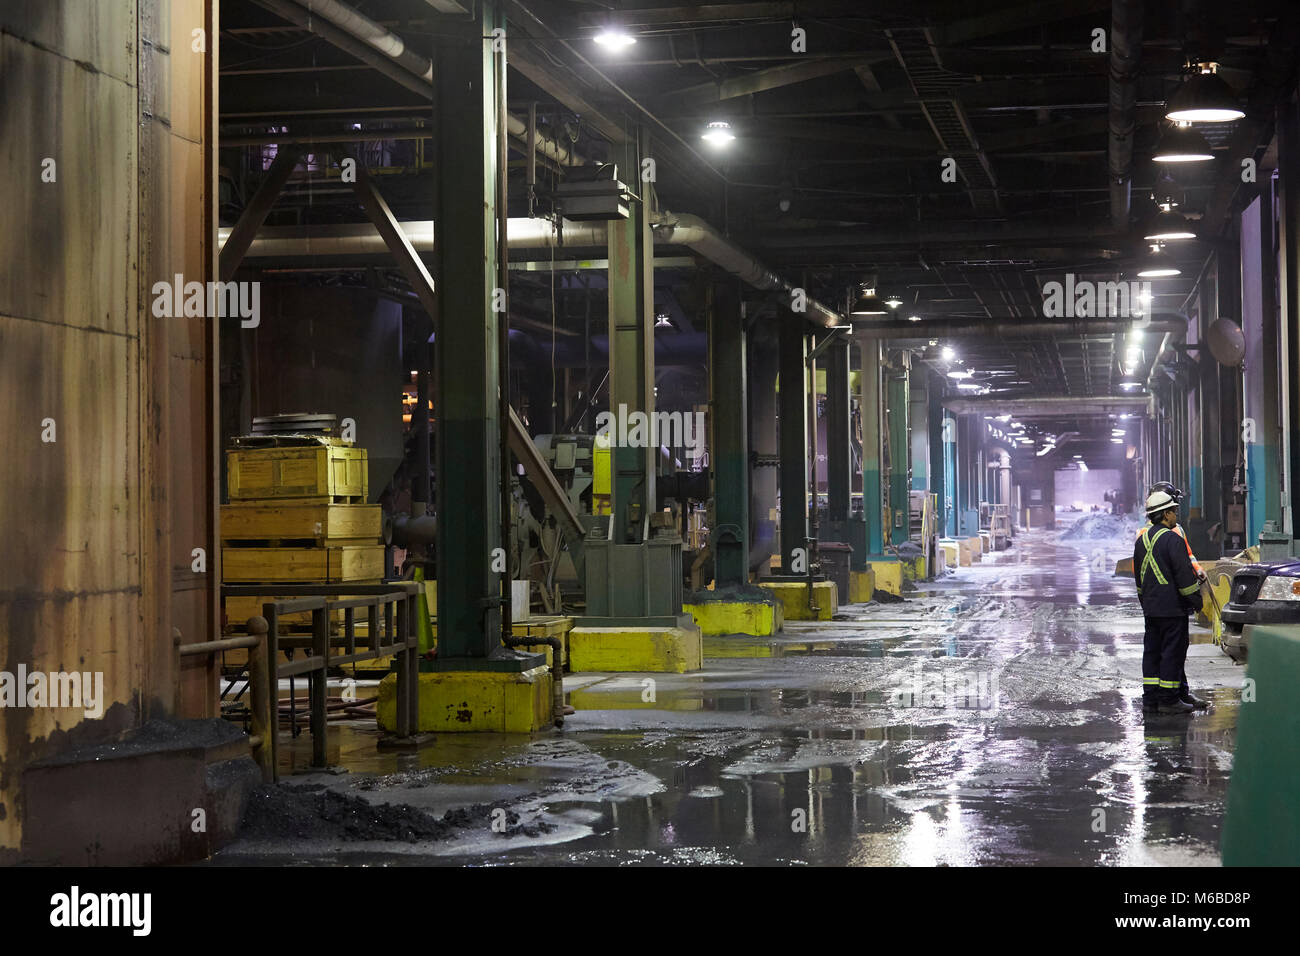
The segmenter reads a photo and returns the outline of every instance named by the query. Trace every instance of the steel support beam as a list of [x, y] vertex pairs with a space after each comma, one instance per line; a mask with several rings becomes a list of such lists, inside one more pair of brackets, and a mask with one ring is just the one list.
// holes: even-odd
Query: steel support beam
[[502, 575], [501, 568], [499, 435], [497, 325], [506, 318], [492, 308], [498, 267], [496, 231], [497, 182], [496, 91], [504, 66], [491, 51], [491, 31], [502, 24], [491, 4], [484, 4], [476, 18], [442, 22], [437, 40], [439, 70], [436, 76], [439, 230], [446, 240], [436, 244], [439, 285], [435, 347], [437, 360], [437, 461], [439, 666], [488, 667], [487, 657], [500, 649]]
[[887, 403], [886, 414], [889, 444], [889, 500], [890, 520], [889, 539], [895, 548], [909, 539], [910, 479], [910, 407], [910, 369], [905, 365], [887, 372]]
[[881, 342], [874, 340], [858, 340], [861, 362], [859, 401], [862, 437], [862, 473], [863, 511], [867, 526], [867, 550], [870, 555], [883, 555], [885, 530], [882, 478], [881, 426], [882, 417]]
[[[803, 323], [795, 320], [794, 315], [781, 315], [779, 342], [780, 545], [782, 571], [786, 574], [807, 573], [808, 513], [807, 356], [807, 337]], [[796, 561], [796, 550], [802, 550], [802, 560]]]
[[1279, 211], [1278, 261], [1279, 319], [1282, 332], [1281, 350], [1284, 357], [1283, 365], [1282, 398], [1285, 472], [1282, 481], [1284, 500], [1284, 529], [1292, 534], [1294, 544], [1298, 530], [1297, 511], [1300, 507], [1300, 440], [1294, 434], [1300, 424], [1300, 110], [1294, 93], [1279, 106], [1277, 114], [1278, 166], [1278, 186], [1277, 207]]
[[[634, 412], [649, 414], [654, 411], [653, 266], [653, 240], [650, 229], [647, 194], [631, 203], [631, 215], [625, 220], [609, 221], [608, 330], [610, 365], [610, 411], [617, 421], [628, 421]], [[656, 507], [654, 458], [648, 453], [647, 442], [636, 443], [615, 441], [611, 449], [612, 467], [611, 539], [618, 543], [640, 543], [648, 538], [648, 511]], [[631, 155], [629, 169], [640, 168], [637, 143], [627, 142], [623, 151]]]
[[822, 361], [826, 369], [826, 451], [828, 502], [828, 522], [831, 529], [839, 528], [842, 535], [850, 514], [851, 465], [850, 420], [850, 355], [848, 339], [842, 335], [835, 335]]
[[711, 403], [714, 519], [710, 534], [710, 549], [713, 553], [715, 586], [720, 588], [745, 586], [749, 579], [750, 526], [749, 517], [748, 385], [746, 371], [746, 339], [735, 280], [725, 280], [712, 289], [709, 335], [709, 376]]
[[219, 259], [220, 281], [229, 282], [239, 266], [297, 163], [300, 155], [296, 149], [281, 147], [265, 177], [221, 247]]

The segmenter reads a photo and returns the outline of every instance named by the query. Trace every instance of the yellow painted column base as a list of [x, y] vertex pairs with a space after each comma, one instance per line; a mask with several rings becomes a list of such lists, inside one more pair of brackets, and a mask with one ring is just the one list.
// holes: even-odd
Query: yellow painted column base
[[876, 575], [870, 567], [865, 571], [850, 571], [849, 586], [849, 603], [865, 603], [871, 601], [876, 587]]
[[899, 562], [901, 567], [903, 579], [907, 581], [913, 582], [926, 579], [927, 575], [927, 561], [925, 556], [921, 555], [909, 560], [903, 560]]
[[815, 614], [809, 607], [809, 590], [807, 582], [795, 581], [771, 581], [759, 582], [759, 586], [769, 589], [782, 604], [785, 620], [831, 620], [837, 606], [837, 590], [835, 582], [827, 580], [812, 583], [813, 599], [817, 607]]
[[569, 632], [568, 643], [569, 672], [642, 672], [683, 673], [701, 669], [703, 665], [702, 634], [698, 627], [575, 627]]
[[712, 601], [704, 603], [683, 605], [684, 612], [691, 614], [696, 624], [704, 635], [720, 635], [739, 634], [762, 637], [773, 636], [781, 630], [784, 622], [783, 607], [779, 604], [771, 604], [759, 601]]
[[960, 546], [958, 542], [954, 541], [952, 542], [939, 542], [938, 548], [943, 552], [945, 561], [945, 566], [949, 568], [957, 568], [960, 564]]
[[[421, 672], [418, 676], [418, 708], [417, 731], [422, 732], [468, 732], [531, 733], [552, 725], [552, 675], [546, 667], [538, 667], [522, 672], [470, 671]], [[389, 674], [380, 683], [376, 711], [380, 729], [391, 731], [396, 729], [396, 674]]]
[[903, 573], [902, 564], [896, 560], [888, 560], [886, 561], [871, 561], [868, 567], [875, 577], [875, 588], [900, 597], [902, 593]]

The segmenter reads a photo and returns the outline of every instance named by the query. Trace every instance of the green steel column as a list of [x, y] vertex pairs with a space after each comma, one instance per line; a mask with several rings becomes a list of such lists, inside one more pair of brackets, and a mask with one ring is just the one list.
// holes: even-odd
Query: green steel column
[[716, 588], [742, 586], [748, 583], [749, 529], [749, 472], [746, 344], [738, 293], [734, 280], [729, 279], [713, 288], [710, 314], [709, 369], [712, 427], [714, 522], [710, 535], [710, 547], [714, 555]]
[[931, 491], [930, 466], [930, 430], [929, 397], [924, 376], [920, 375], [916, 381], [910, 383], [909, 396], [909, 439], [911, 475], [910, 488], [914, 490]]
[[881, 450], [881, 381], [880, 340], [866, 338], [860, 345], [861, 365], [859, 402], [862, 434], [862, 474], [863, 512], [867, 527], [867, 550], [870, 555], [883, 555], [884, 527], [882, 517]]
[[438, 28], [436, 81], [438, 237], [436, 245], [439, 316], [435, 344], [439, 375], [437, 385], [437, 574], [440, 659], [483, 659], [500, 644], [501, 573], [492, 570], [495, 549], [501, 548], [497, 324], [505, 318], [492, 310], [497, 266], [495, 209], [497, 202], [496, 98], [498, 85], [504, 91], [505, 57], [492, 52], [490, 33], [505, 22], [492, 5], [484, 4], [480, 16], [467, 20], [446, 19]]
[[1281, 458], [1285, 471], [1280, 486], [1287, 490], [1283, 508], [1283, 531], [1291, 533], [1294, 542], [1300, 532], [1296, 514], [1300, 507], [1300, 439], [1294, 432], [1300, 425], [1300, 109], [1294, 101], [1287, 99], [1277, 110], [1278, 172], [1277, 183], [1277, 205], [1279, 209], [1278, 264], [1279, 319], [1282, 332], [1281, 345], [1283, 375], [1281, 392], [1283, 448]]
[[[650, 184], [642, 183], [640, 198], [630, 201], [631, 214], [627, 219], [609, 221], [608, 322], [610, 374], [610, 410], [615, 422], [628, 422], [634, 412], [654, 413], [653, 266], [653, 244], [649, 218]], [[654, 461], [645, 442], [624, 441], [612, 444], [612, 476], [611, 537], [617, 543], [637, 543], [646, 539], [647, 512], [656, 506]], [[634, 174], [639, 168], [638, 148], [630, 137], [624, 162], [619, 165], [620, 176]]]
[[905, 366], [889, 372], [888, 383], [887, 415], [890, 455], [890, 470], [889, 493], [890, 525], [889, 534], [891, 543], [897, 546], [907, 541], [909, 534], [910, 481], [909, 464], [909, 372]]
[[807, 549], [808, 527], [808, 484], [807, 393], [806, 336], [803, 319], [782, 309], [780, 314], [779, 415], [780, 442], [781, 558], [783, 573], [795, 574], [793, 549]]
[[1253, 201], [1242, 214], [1241, 229], [1242, 318], [1247, 351], [1243, 367], [1243, 395], [1247, 496], [1247, 545], [1255, 544], [1266, 521], [1273, 521], [1275, 528], [1282, 528], [1280, 477], [1281, 470], [1279, 397], [1281, 393], [1280, 376], [1280, 330], [1276, 319], [1275, 270], [1271, 216], [1271, 196], [1266, 185], [1263, 196]]
[[942, 405], [942, 387], [932, 384], [928, 391], [928, 413], [929, 489], [936, 497], [938, 535], [945, 536], [949, 534], [948, 519], [951, 509], [949, 502], [951, 497], [945, 457], [946, 441], [951, 441], [952, 426], [947, 424], [947, 414]]
[[850, 511], [851, 465], [850, 442], [850, 356], [848, 339], [840, 335], [829, 345], [821, 360], [826, 369], [826, 448], [829, 530], [844, 536]]

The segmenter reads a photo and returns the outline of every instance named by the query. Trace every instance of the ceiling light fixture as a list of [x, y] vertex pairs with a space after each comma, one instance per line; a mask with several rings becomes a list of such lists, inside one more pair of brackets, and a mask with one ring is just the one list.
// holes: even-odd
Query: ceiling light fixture
[[887, 296], [884, 301], [885, 305], [892, 309], [896, 309], [902, 305], [904, 301], [895, 295]]
[[620, 50], [636, 43], [636, 38], [620, 28], [609, 25], [593, 38], [596, 44], [611, 50]]
[[714, 121], [709, 123], [701, 138], [717, 148], [724, 147], [736, 138], [729, 122], [723, 121]]
[[1164, 249], [1163, 245], [1159, 243], [1152, 243], [1150, 250], [1140, 264], [1137, 275], [1142, 278], [1152, 278], [1177, 276], [1181, 274], [1181, 270]]
[[1236, 95], [1223, 79], [1217, 75], [1218, 64], [1214, 62], [1201, 62], [1194, 65], [1193, 72], [1186, 76], [1176, 92], [1169, 99], [1167, 105], [1166, 120], [1192, 123], [1220, 123], [1236, 121], [1244, 117], [1244, 112], [1239, 108]]
[[1161, 241], [1187, 239], [1195, 238], [1195, 233], [1191, 230], [1185, 217], [1173, 209], [1172, 204], [1165, 203], [1160, 205], [1160, 212], [1155, 216], [1144, 237], [1145, 241]]
[[951, 347], [945, 346], [942, 350], [942, 358], [946, 361], [952, 361], [955, 355], [954, 351]]
[[919, 315], [908, 315], [908, 321], [913, 322], [918, 322], [923, 321]]
[[852, 307], [851, 314], [857, 316], [864, 316], [883, 315], [887, 313], [886, 304], [879, 299], [873, 286], [863, 284], [860, 288], [860, 292]]
[[1211, 148], [1203, 135], [1187, 123], [1177, 123], [1164, 133], [1152, 158], [1157, 163], [1188, 163], [1209, 161], [1214, 158]]

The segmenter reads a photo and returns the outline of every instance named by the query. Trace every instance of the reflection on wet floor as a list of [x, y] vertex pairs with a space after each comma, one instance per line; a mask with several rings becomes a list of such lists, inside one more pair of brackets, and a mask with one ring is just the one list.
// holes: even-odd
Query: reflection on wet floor
[[[721, 638], [707, 641], [705, 671], [690, 675], [571, 675], [565, 688], [577, 712], [560, 732], [537, 737], [443, 735], [417, 754], [376, 751], [374, 730], [358, 723], [331, 728], [331, 757], [351, 772], [295, 776], [382, 803], [406, 803], [436, 813], [473, 804], [500, 806], [547, 826], [529, 836], [474, 829], [438, 843], [237, 843], [218, 862], [329, 860], [349, 862], [537, 864], [772, 863], [903, 865], [1046, 864], [1215, 864], [1243, 673], [1197, 628], [1186, 668], [1192, 687], [1215, 704], [1207, 715], [1144, 718], [1140, 708], [1142, 623], [1131, 580], [1098, 570], [1129, 554], [1129, 539], [1063, 543], [1050, 531], [1019, 536], [1013, 548], [921, 588], [902, 604], [846, 606], [831, 623], [789, 623], [779, 639]], [[310, 744], [305, 737], [285, 749], [286, 768], [306, 764]]]

